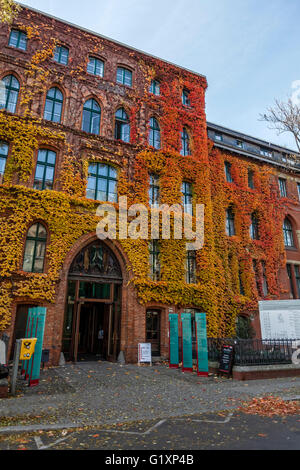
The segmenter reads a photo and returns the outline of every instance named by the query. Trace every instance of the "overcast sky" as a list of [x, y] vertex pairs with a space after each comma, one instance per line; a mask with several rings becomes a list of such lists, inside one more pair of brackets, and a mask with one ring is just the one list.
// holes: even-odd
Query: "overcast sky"
[[285, 146], [295, 147], [292, 139], [286, 134], [278, 136], [274, 130], [269, 130], [266, 124], [258, 121], [259, 114], [272, 104], [275, 98], [285, 99], [292, 94], [292, 83], [300, 78], [300, 4], [299, 0], [86, 0], [25, 0], [24, 4], [79, 25], [200, 73], [207, 77], [209, 87], [207, 93], [207, 117], [209, 121]]

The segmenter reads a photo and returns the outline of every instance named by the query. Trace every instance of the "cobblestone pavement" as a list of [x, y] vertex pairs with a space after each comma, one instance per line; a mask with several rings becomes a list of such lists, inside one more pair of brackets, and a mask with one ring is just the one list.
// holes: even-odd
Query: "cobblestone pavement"
[[171, 370], [165, 365], [144, 366], [111, 364], [106, 362], [67, 364], [66, 366], [42, 371], [40, 386], [30, 389], [24, 386], [24, 382], [19, 382], [19, 393], [17, 397], [0, 400], [0, 429], [8, 425], [43, 424], [52, 424], [87, 426], [109, 425], [144, 420], [164, 419], [179, 416], [197, 415], [203, 413], [237, 408], [241, 402], [255, 397], [270, 395], [289, 397], [300, 395], [300, 378], [275, 379], [240, 382], [214, 376], [208, 378], [199, 378], [196, 374], [184, 373], [178, 370]]

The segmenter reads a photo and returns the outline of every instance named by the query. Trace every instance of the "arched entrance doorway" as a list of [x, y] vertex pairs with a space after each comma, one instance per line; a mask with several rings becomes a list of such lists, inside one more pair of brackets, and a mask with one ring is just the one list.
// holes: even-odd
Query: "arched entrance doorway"
[[69, 270], [67, 302], [64, 322], [62, 350], [68, 359], [73, 361], [102, 359], [112, 361], [116, 360], [120, 351], [121, 296], [122, 292], [122, 274], [120, 266], [113, 252], [102, 241], [98, 240], [82, 249], [76, 256]]

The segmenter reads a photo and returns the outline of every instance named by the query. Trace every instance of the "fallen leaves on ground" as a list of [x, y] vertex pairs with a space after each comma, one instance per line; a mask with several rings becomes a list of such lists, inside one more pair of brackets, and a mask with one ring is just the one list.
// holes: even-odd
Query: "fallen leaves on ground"
[[283, 416], [299, 414], [300, 412], [300, 405], [296, 402], [288, 402], [278, 398], [271, 396], [261, 398], [255, 398], [249, 403], [244, 403], [242, 407], [239, 408], [239, 410], [247, 414], [255, 415], [259, 415], [268, 417], [277, 416]]

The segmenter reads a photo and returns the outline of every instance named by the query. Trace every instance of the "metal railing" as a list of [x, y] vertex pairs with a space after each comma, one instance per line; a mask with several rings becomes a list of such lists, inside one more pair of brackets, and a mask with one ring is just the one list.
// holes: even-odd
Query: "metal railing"
[[210, 361], [219, 361], [222, 347], [225, 344], [233, 345], [235, 350], [234, 359], [234, 365], [245, 365], [243, 366], [260, 365], [287, 364], [292, 364], [292, 356], [297, 346], [297, 339], [275, 339], [271, 340], [253, 339], [244, 340], [240, 339], [236, 339], [208, 338], [208, 353]]
[[[264, 365], [287, 364], [292, 364], [292, 356], [297, 347], [297, 340], [287, 339], [278, 339], [270, 340], [252, 339], [246, 340], [231, 338], [208, 338], [208, 355], [209, 361], [215, 362], [219, 362], [223, 345], [234, 345], [234, 365], [239, 366]], [[196, 339], [193, 337], [192, 346], [193, 359], [197, 360], [197, 352]], [[179, 337], [179, 360], [182, 361], [182, 344], [181, 337]]]

